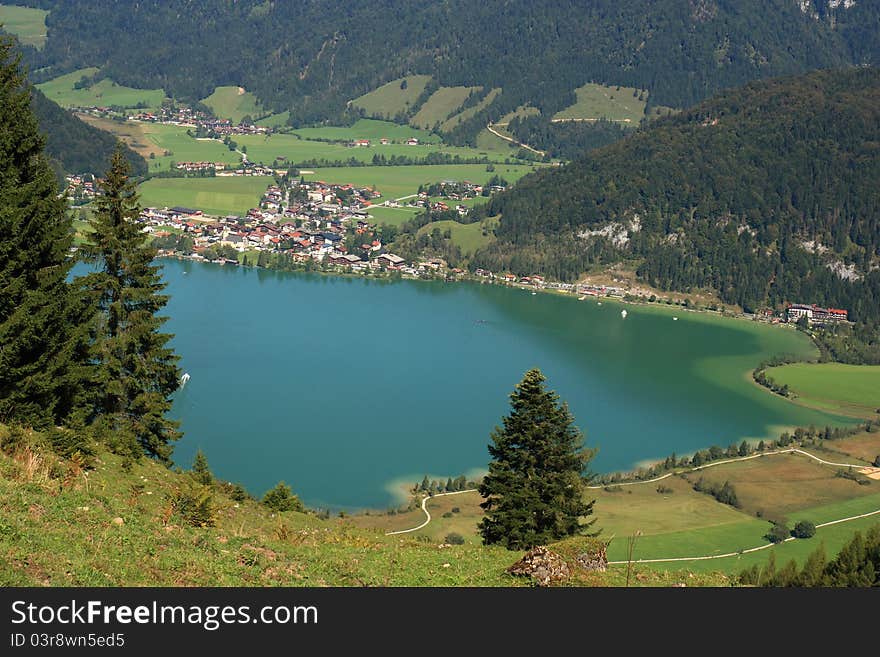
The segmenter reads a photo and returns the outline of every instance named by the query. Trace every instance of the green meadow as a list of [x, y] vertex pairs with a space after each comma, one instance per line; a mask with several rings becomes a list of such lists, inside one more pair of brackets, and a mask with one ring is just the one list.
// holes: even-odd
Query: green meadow
[[103, 79], [88, 88], [75, 89], [74, 85], [83, 77], [91, 76], [98, 72], [98, 68], [85, 68], [53, 79], [36, 86], [50, 99], [64, 107], [113, 106], [132, 108], [140, 105], [149, 108], [159, 108], [166, 94], [162, 89], [152, 90], [136, 89], [119, 85], [108, 78]]
[[416, 194], [419, 186], [448, 180], [465, 181], [481, 184], [486, 182], [494, 175], [502, 176], [511, 184], [534, 169], [530, 165], [501, 165], [495, 164], [495, 172], [486, 172], [486, 165], [427, 165], [396, 167], [378, 166], [318, 168], [302, 176], [307, 180], [319, 180], [330, 183], [350, 183], [358, 186], [375, 187], [382, 195], [378, 202], [387, 199], [394, 199]]
[[[468, 158], [479, 158], [486, 157], [492, 161], [501, 161], [503, 156], [491, 151], [480, 151], [473, 148], [449, 146], [438, 144], [421, 144], [410, 146], [400, 143], [382, 145], [375, 141], [368, 147], [351, 147], [343, 143], [337, 143], [304, 139], [295, 134], [274, 134], [270, 135], [241, 135], [234, 137], [237, 144], [246, 148], [249, 160], [270, 165], [278, 158], [285, 157], [287, 162], [294, 165], [316, 160], [343, 163], [352, 160], [367, 163], [373, 162], [373, 156], [380, 155], [390, 159], [392, 156], [422, 159], [433, 153], [447, 154], [453, 157]], [[316, 129], [321, 134], [343, 134], [340, 128]]]
[[796, 402], [805, 405], [847, 415], [862, 417], [874, 416], [880, 407], [880, 366], [849, 365], [838, 363], [795, 363], [767, 369], [767, 375], [780, 385], [787, 385], [797, 395]]
[[465, 224], [450, 220], [430, 222], [418, 230], [419, 235], [433, 232], [436, 228], [443, 232], [450, 230], [452, 243], [459, 247], [465, 256], [473, 254], [478, 249], [488, 245], [494, 238], [490, 228], [480, 222]]
[[365, 111], [367, 115], [391, 118], [401, 112], [408, 112], [424, 90], [431, 77], [426, 75], [414, 75], [394, 80], [376, 89], [353, 100], [352, 105]]
[[264, 112], [257, 98], [251, 93], [238, 86], [223, 86], [218, 88], [209, 96], [200, 101], [210, 107], [216, 116], [231, 120], [235, 123], [239, 123], [244, 116], [249, 115], [253, 118], [259, 116]]
[[263, 126], [271, 128], [281, 128], [285, 127], [289, 118], [289, 111], [285, 111], [283, 112], [265, 117], [256, 121], [255, 124], [259, 126]]
[[647, 92], [628, 87], [607, 86], [591, 83], [576, 89], [577, 100], [575, 104], [557, 113], [553, 119], [605, 119], [637, 125], [645, 115]]
[[410, 121], [412, 125], [422, 128], [431, 128], [438, 123], [442, 123], [462, 105], [471, 91], [479, 91], [482, 87], [473, 87], [458, 86], [454, 87], [442, 87], [432, 94]]
[[344, 127], [334, 127], [301, 128], [292, 131], [304, 139], [314, 140], [319, 139], [341, 141], [351, 141], [357, 139], [367, 139], [378, 142], [381, 138], [386, 138], [392, 141], [401, 142], [414, 137], [423, 143], [437, 143], [441, 140], [437, 135], [405, 125], [374, 119], [360, 119], [350, 126]]
[[140, 185], [141, 205], [147, 207], [165, 207], [182, 206], [201, 210], [206, 213], [220, 216], [233, 215], [244, 215], [249, 209], [256, 207], [267, 186], [275, 180], [271, 177], [241, 177], [172, 178], [153, 178]]
[[47, 30], [45, 19], [49, 12], [44, 10], [10, 5], [0, 5], [0, 24], [7, 33], [14, 34], [23, 45], [31, 45], [41, 50], [47, 39]]
[[484, 98], [478, 103], [472, 107], [466, 109], [453, 116], [441, 124], [441, 130], [445, 132], [452, 130], [460, 124], [468, 120], [487, 107], [495, 100], [502, 90], [501, 88], [494, 88], [488, 92]]

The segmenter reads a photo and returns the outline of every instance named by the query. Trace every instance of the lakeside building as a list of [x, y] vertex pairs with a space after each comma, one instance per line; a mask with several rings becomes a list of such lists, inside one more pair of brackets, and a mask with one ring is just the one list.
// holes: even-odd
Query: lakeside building
[[848, 311], [844, 309], [828, 308], [819, 307], [815, 304], [790, 304], [786, 311], [786, 318], [788, 322], [796, 322], [805, 316], [810, 326], [815, 325], [822, 326], [830, 324], [835, 324], [848, 321]]

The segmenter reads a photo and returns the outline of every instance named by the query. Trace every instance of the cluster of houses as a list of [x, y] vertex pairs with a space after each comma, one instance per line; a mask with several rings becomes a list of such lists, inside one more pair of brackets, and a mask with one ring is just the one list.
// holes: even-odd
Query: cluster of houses
[[149, 111], [142, 111], [126, 117], [130, 120], [195, 128], [210, 137], [219, 138], [226, 136], [249, 134], [265, 134], [269, 131], [267, 127], [246, 123], [235, 124], [227, 119], [220, 119], [186, 106], [164, 106], [155, 112]]
[[[364, 147], [370, 147], [372, 144], [371, 140], [367, 139], [355, 139], [347, 144], [348, 146], [353, 148]], [[420, 143], [418, 139], [413, 137], [406, 140], [403, 143], [409, 146], [416, 146]], [[379, 138], [379, 145], [387, 145], [393, 142], [387, 138]]]
[[92, 174], [84, 173], [85, 174], [67, 175], [65, 177], [66, 186], [64, 193], [66, 196], [77, 204], [90, 202], [98, 193], [98, 182]]
[[790, 304], [786, 310], [786, 319], [790, 322], [796, 322], [805, 317], [810, 326], [824, 326], [848, 321], [848, 311], [844, 309], [826, 308], [820, 307], [815, 304]]

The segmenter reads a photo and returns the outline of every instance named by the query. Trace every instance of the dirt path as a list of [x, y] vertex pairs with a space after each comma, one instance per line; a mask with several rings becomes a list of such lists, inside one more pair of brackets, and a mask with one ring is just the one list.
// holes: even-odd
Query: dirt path
[[487, 124], [487, 130], [491, 133], [500, 138], [537, 154], [544, 158], [546, 152], [534, 148], [528, 145], [518, 141], [510, 137], [506, 136], [494, 129], [493, 124]]
[[426, 515], [426, 519], [423, 523], [416, 527], [408, 529], [389, 532], [386, 532], [386, 536], [409, 533], [421, 529], [429, 524], [431, 520], [431, 516], [426, 507], [426, 504], [428, 500], [438, 497], [454, 495], [471, 492], [478, 492], [477, 489], [469, 489], [460, 491], [441, 493], [425, 497], [422, 501], [421, 508]]

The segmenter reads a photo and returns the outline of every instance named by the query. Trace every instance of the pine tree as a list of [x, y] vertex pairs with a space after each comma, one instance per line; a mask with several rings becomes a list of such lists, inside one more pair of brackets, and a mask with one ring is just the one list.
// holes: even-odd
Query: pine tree
[[209, 486], [213, 484], [214, 479], [209, 467], [207, 459], [203, 452], [199, 449], [195, 455], [191, 471], [196, 481], [204, 485]]
[[81, 249], [85, 258], [100, 265], [100, 271], [85, 277], [85, 284], [95, 295], [102, 314], [95, 349], [99, 369], [101, 421], [111, 448], [132, 456], [143, 453], [169, 463], [173, 441], [179, 438], [178, 423], [165, 417], [171, 406], [170, 397], [179, 385], [178, 358], [167, 345], [172, 335], [159, 332], [166, 318], [157, 315], [169, 298], [161, 293], [165, 286], [161, 279], [160, 268], [152, 263], [156, 252], [136, 222], [140, 210], [134, 183], [129, 178], [130, 169], [120, 146], [113, 155], [110, 168], [102, 185], [102, 195], [97, 198], [90, 240]]
[[512, 411], [492, 433], [492, 443], [488, 448], [493, 460], [478, 490], [485, 499], [481, 506], [487, 512], [479, 527], [485, 544], [503, 544], [510, 549], [524, 549], [576, 534], [585, 534], [594, 521], [583, 522], [584, 518], [592, 514], [594, 501], [585, 502], [586, 467], [594, 455], [594, 450], [583, 449], [583, 434], [573, 425], [573, 418], [565, 403], [559, 404], [557, 394], [544, 388], [544, 375], [537, 369], [529, 370], [510, 396]]
[[89, 304], [87, 298], [66, 280], [73, 261], [67, 256], [72, 243], [73, 228], [64, 199], [58, 197], [54, 174], [43, 154], [44, 143], [30, 105], [30, 94], [9, 37], [0, 40], [0, 422], [14, 421], [37, 427], [60, 423], [84, 403], [83, 394], [88, 376]]

